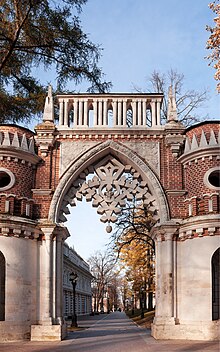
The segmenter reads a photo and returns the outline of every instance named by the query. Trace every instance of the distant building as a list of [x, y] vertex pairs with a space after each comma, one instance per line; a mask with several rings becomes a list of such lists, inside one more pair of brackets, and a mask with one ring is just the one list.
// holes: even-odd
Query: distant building
[[72, 285], [69, 279], [70, 272], [76, 272], [78, 276], [76, 287], [76, 315], [83, 315], [90, 314], [92, 310], [92, 297], [91, 284], [92, 276], [89, 269], [89, 265], [84, 261], [74, 249], [69, 247], [66, 243], [64, 243], [63, 252], [63, 314], [65, 319], [71, 316], [73, 311], [73, 292]]

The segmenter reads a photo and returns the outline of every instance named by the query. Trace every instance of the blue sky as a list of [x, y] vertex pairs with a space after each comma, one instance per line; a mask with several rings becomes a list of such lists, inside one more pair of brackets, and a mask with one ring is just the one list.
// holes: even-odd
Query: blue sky
[[213, 77], [215, 71], [208, 65], [208, 61], [203, 58], [209, 53], [205, 47], [209, 34], [206, 30], [206, 25], [212, 24], [214, 15], [208, 6], [209, 1], [203, 0], [186, 0], [182, 1], [172, 0], [159, 0], [155, 1], [149, 0], [89, 0], [85, 6], [81, 18], [83, 28], [93, 42], [101, 45], [103, 49], [100, 65], [106, 75], [106, 79], [113, 82], [113, 92], [130, 92], [134, 90], [134, 86], [140, 87], [143, 91], [147, 86], [147, 81], [150, 75], [155, 69], [164, 72], [172, 68], [185, 75], [185, 88], [199, 90], [208, 89], [210, 98], [200, 111], [201, 117], [208, 115], [214, 119], [219, 112], [217, 107], [218, 101], [216, 90], [216, 83]]
[[[154, 70], [164, 73], [172, 68], [184, 74], [185, 90], [192, 89], [199, 91], [207, 89], [209, 98], [199, 110], [200, 117], [214, 119], [219, 118], [219, 96], [216, 91], [216, 82], [213, 77], [215, 70], [208, 65], [208, 60], [205, 59], [209, 52], [206, 48], [206, 42], [210, 34], [206, 30], [206, 25], [213, 25], [214, 13], [208, 8], [209, 0], [159, 0], [155, 1], [149, 0], [88, 0], [87, 4], [83, 6], [83, 10], [80, 17], [83, 30], [95, 44], [99, 44], [103, 49], [99, 65], [105, 74], [105, 80], [111, 81], [113, 85], [112, 92], [133, 92], [136, 86], [143, 91], [149, 86], [148, 81], [149, 77]], [[73, 82], [69, 82], [68, 89], [74, 91], [85, 92], [89, 85], [86, 81], [76, 86]], [[44, 73], [44, 82], [52, 84], [55, 89], [56, 83], [54, 70]]]
[[[144, 91], [147, 86], [147, 79], [154, 70], [158, 70], [163, 73], [172, 68], [185, 75], [185, 89], [203, 90], [208, 89], [210, 98], [198, 112], [203, 119], [208, 113], [210, 119], [219, 119], [219, 97], [216, 92], [216, 82], [213, 77], [215, 71], [208, 65], [208, 61], [203, 58], [209, 53], [205, 48], [209, 34], [206, 30], [206, 25], [212, 25], [214, 15], [208, 6], [209, 1], [203, 0], [159, 0], [155, 1], [149, 0], [88, 0], [80, 16], [83, 30], [95, 44], [100, 44], [103, 49], [100, 65], [106, 75], [105, 79], [113, 83], [112, 92], [133, 92], [135, 85]], [[95, 208], [91, 208], [91, 203], [82, 204], [72, 209], [72, 213], [67, 224], [72, 235], [68, 242], [74, 245], [79, 254], [85, 258], [98, 249], [105, 249], [104, 245], [108, 240], [105, 230], [105, 225], [100, 222]], [[76, 87], [73, 83], [69, 85], [69, 89], [84, 92], [88, 88], [85, 82]], [[45, 79], [55, 85], [54, 72], [48, 72]]]
[[[113, 92], [133, 92], [135, 85], [143, 90], [147, 87], [147, 79], [155, 69], [163, 73], [172, 68], [185, 75], [185, 89], [192, 89], [199, 90], [208, 89], [210, 98], [199, 111], [202, 118], [208, 114], [210, 119], [219, 119], [219, 97], [216, 92], [216, 82], [213, 77], [215, 71], [208, 65], [208, 61], [203, 58], [209, 53], [205, 48], [209, 34], [206, 30], [206, 25], [212, 25], [214, 16], [208, 6], [208, 0], [186, 0], [182, 1], [172, 0], [159, 0], [155, 1], [149, 0], [89, 0], [85, 6], [81, 18], [83, 28], [93, 42], [101, 45], [103, 49], [100, 65], [106, 75], [105, 79], [113, 83]], [[80, 203], [73, 208], [67, 224], [71, 233], [68, 244], [74, 244], [75, 248], [85, 259], [96, 250], [104, 250], [109, 238], [105, 231], [105, 225], [100, 222], [95, 208], [91, 208], [91, 203]], [[86, 85], [82, 84], [76, 88], [81, 92], [86, 90]]]

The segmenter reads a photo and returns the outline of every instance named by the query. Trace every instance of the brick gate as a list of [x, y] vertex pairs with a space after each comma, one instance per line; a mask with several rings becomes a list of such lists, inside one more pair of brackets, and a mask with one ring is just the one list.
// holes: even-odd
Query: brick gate
[[59, 115], [58, 124], [54, 119], [54, 101], [50, 86], [46, 100], [42, 122], [35, 127], [35, 133], [16, 125], [0, 125], [0, 132], [0, 273], [0, 335], [3, 340], [9, 340], [29, 338], [33, 340], [60, 340], [65, 334], [62, 309], [62, 260], [63, 242], [69, 235], [65, 222], [70, 206], [75, 206], [76, 202], [84, 197], [96, 207], [101, 221], [105, 222], [108, 228], [116, 221], [121, 208], [134, 197], [150, 208], [157, 222], [150, 234], [156, 245], [156, 313], [151, 334], [156, 338], [200, 339], [208, 340], [217, 338], [219, 325], [219, 309], [216, 304], [218, 293], [216, 275], [219, 276], [219, 265], [215, 254], [219, 246], [219, 128], [218, 121], [207, 121], [186, 129], [177, 119], [175, 99], [170, 89], [169, 95], [168, 120], [162, 124], [160, 115], [163, 96], [159, 94], [78, 94], [57, 96], [55, 102]]

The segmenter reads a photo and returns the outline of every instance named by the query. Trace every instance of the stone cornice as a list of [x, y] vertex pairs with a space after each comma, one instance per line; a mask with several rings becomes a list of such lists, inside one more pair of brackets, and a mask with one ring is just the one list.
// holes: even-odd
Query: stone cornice
[[215, 224], [214, 226], [220, 226], [220, 214], [205, 214], [207, 215], [203, 215], [191, 217], [181, 221], [181, 229], [186, 228], [190, 228], [194, 227], [195, 228], [199, 226], [197, 225], [201, 225], [206, 228], [210, 226], [210, 223]]
[[178, 162], [179, 161], [184, 164], [185, 164], [196, 159], [201, 159], [206, 157], [215, 156], [220, 156], [219, 145], [215, 145], [217, 146], [212, 146], [204, 148], [200, 148], [187, 153], [185, 153], [178, 158]]
[[146, 127], [147, 128], [139, 127], [123, 128], [111, 127], [113, 128], [106, 127], [90, 128], [92, 127], [84, 128], [79, 127], [75, 128], [69, 128], [65, 126], [56, 126], [56, 138], [72, 139], [76, 139], [80, 138], [85, 139], [96, 139], [100, 138], [107, 139], [116, 138], [120, 139], [129, 138], [162, 138], [165, 134], [164, 126], [157, 126], [156, 128]]
[[37, 225], [37, 221], [29, 219], [29, 218], [14, 216], [12, 215], [0, 214], [0, 222], [7, 221], [7, 222], [20, 223], [25, 225], [26, 227], [26, 225], [35, 226]]
[[209, 214], [211, 215], [199, 216], [193, 217], [182, 221], [182, 223], [179, 230], [179, 239], [182, 241], [189, 239], [198, 238], [196, 237], [213, 236], [219, 234], [220, 222], [220, 215], [218, 214]]
[[56, 98], [59, 99], [70, 98], [68, 99], [75, 98], [88, 98], [86, 99], [93, 98], [102, 98], [106, 99], [111, 98], [116, 98], [121, 97], [119, 98], [128, 97], [133, 97], [138, 99], [140, 96], [140, 98], [145, 97], [150, 99], [151, 98], [163, 98], [163, 93], [122, 93], [118, 92], [104, 93], [89, 93], [85, 92], [87, 93], [60, 94], [56, 95]]
[[150, 232], [150, 236], [155, 240], [167, 240], [173, 238], [173, 237], [177, 232], [180, 225], [181, 220], [178, 219], [172, 220], [162, 223], [160, 223], [152, 228]]
[[70, 234], [68, 229], [67, 228], [67, 227], [61, 225], [57, 225], [54, 231], [55, 235], [59, 237], [64, 241], [65, 240], [69, 237], [70, 237]]
[[33, 195], [46, 196], [53, 194], [53, 190], [51, 189], [32, 189], [32, 191]]
[[21, 238], [26, 239], [36, 239], [40, 236], [40, 231], [37, 227], [37, 222], [26, 218], [18, 217], [10, 215], [6, 215], [2, 214], [0, 216], [0, 236], [13, 237]]
[[186, 190], [177, 190], [173, 189], [175, 190], [167, 190], [165, 191], [168, 196], [182, 196], [186, 195], [188, 191]]
[[42, 156], [47, 156], [48, 153], [50, 148], [54, 145], [55, 141], [55, 128], [56, 130], [54, 123], [50, 121], [46, 121], [40, 124], [35, 127], [36, 134], [35, 139], [36, 144], [39, 148], [41, 152]]
[[11, 146], [10, 147], [6, 146], [0, 146], [0, 157], [7, 158], [11, 158], [15, 160], [16, 161], [21, 160], [21, 161], [23, 160], [27, 162], [33, 164], [31, 165], [36, 165], [41, 159], [39, 156], [28, 151], [26, 151], [22, 149]]
[[13, 197], [21, 200], [25, 200], [29, 202], [34, 202], [34, 201], [33, 199], [21, 196], [17, 196], [16, 194], [10, 193], [6, 193], [2, 192], [1, 191], [0, 196], [5, 196], [6, 198]]
[[[186, 128], [185, 127], [181, 122], [177, 121], [170, 121], [164, 126], [166, 133], [166, 134], [170, 134], [183, 135], [184, 132]], [[184, 137], [185, 139], [185, 136]]]

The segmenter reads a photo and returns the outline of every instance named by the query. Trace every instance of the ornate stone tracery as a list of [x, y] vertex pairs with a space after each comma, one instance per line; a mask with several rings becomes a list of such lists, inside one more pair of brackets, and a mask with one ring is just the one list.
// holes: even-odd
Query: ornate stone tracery
[[[130, 165], [124, 165], [111, 155], [109, 155], [96, 164], [85, 169], [80, 175], [78, 179], [73, 182], [69, 190], [64, 198], [60, 216], [60, 221], [64, 222], [67, 218], [62, 213], [69, 214], [68, 204], [72, 206], [76, 205], [75, 200], [76, 199], [80, 201], [85, 197], [87, 201], [92, 201], [92, 206], [97, 208], [97, 213], [101, 215], [100, 220], [105, 223], [109, 221], [113, 223], [117, 221], [117, 217], [120, 213], [122, 208], [126, 206], [126, 202], [136, 201], [143, 202], [143, 206], [148, 206], [149, 211], [156, 215], [157, 211], [157, 206], [155, 198], [152, 195], [147, 185], [147, 183], [135, 169]], [[92, 178], [91, 174], [94, 174]]]

